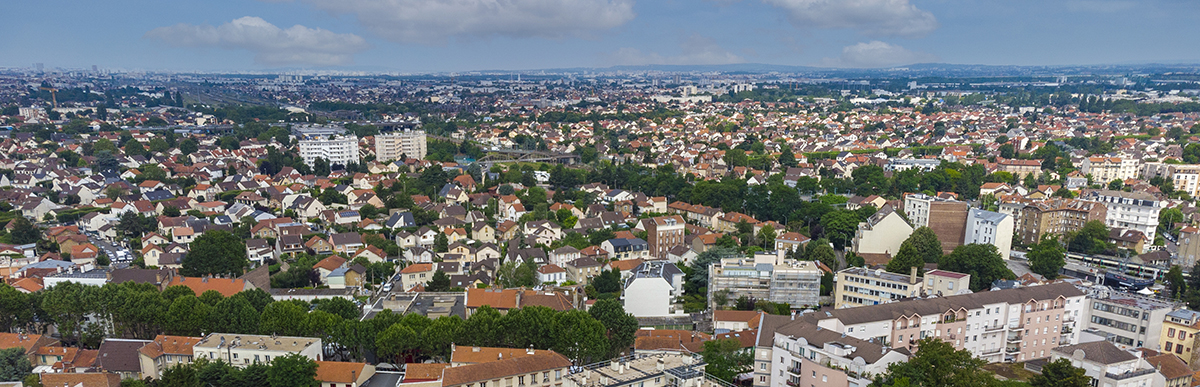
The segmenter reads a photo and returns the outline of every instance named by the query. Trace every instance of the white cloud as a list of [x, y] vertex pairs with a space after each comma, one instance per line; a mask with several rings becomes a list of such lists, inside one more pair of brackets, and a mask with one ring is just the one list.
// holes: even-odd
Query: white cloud
[[939, 27], [936, 18], [929, 12], [919, 9], [907, 0], [763, 0], [767, 3], [786, 10], [793, 24], [799, 27], [834, 28], [854, 29], [864, 34], [874, 36], [894, 36], [917, 37], [927, 34]]
[[633, 0], [307, 0], [322, 9], [335, 14], [347, 13], [355, 15], [361, 24], [373, 32], [387, 39], [398, 42], [432, 44], [441, 43], [452, 37], [470, 39], [497, 37], [527, 38], [532, 37], [559, 38], [603, 30], [619, 26], [634, 18]]
[[349, 64], [352, 60], [352, 55], [370, 47], [364, 39], [354, 34], [339, 34], [327, 30], [296, 25], [286, 29], [282, 29], [260, 18], [246, 16], [218, 26], [181, 24], [151, 30], [144, 36], [160, 40], [170, 45], [184, 47], [211, 47], [229, 49], [242, 49], [255, 53], [255, 62], [268, 65], [315, 65], [324, 66]]
[[826, 58], [822, 61], [822, 65], [832, 67], [864, 67], [871, 68], [936, 61], [938, 57], [926, 53], [911, 51], [900, 46], [880, 41], [871, 41], [848, 46], [843, 48], [841, 56], [837, 58]]
[[610, 55], [610, 59], [613, 63], [624, 65], [646, 65], [650, 64], [667, 65], [707, 65], [745, 63], [743, 58], [724, 49], [711, 39], [700, 35], [693, 35], [680, 43], [680, 55], [666, 56], [652, 52], [646, 52], [633, 48], [622, 48]]

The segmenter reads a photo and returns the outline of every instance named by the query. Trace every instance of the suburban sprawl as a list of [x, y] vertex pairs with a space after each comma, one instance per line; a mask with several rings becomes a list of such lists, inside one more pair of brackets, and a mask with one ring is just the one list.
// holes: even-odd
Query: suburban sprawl
[[210, 74], [38, 68], [0, 69], [0, 348], [0, 386], [493, 387], [724, 387], [1017, 386], [1189, 387], [1200, 383], [1200, 69], [1188, 66], [978, 67], [803, 71], [567, 70], [419, 75], [325, 72]]

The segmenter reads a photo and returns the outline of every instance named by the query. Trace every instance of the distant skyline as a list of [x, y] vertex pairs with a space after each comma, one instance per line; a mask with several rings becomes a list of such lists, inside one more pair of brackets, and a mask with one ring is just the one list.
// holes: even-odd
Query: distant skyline
[[0, 30], [0, 67], [29, 67], [38, 62], [50, 67], [185, 71], [258, 71], [285, 68], [414, 72], [488, 71], [660, 64], [689, 65], [756, 63], [797, 66], [868, 68], [924, 63], [1003, 65], [1077, 65], [1159, 63], [1200, 63], [1200, 1], [1190, 0], [622, 0], [174, 0], [166, 2], [143, 0], [80, 1], [45, 0], [33, 2], [8, 2], [0, 8], [7, 17]]

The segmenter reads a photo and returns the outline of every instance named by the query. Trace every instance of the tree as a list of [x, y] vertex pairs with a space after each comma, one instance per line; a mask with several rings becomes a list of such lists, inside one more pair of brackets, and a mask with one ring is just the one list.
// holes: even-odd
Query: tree
[[826, 213], [821, 218], [822, 233], [824, 237], [834, 244], [836, 248], [841, 248], [854, 237], [857, 231], [858, 224], [861, 220], [859, 216], [855, 212], [846, 210], [839, 210]]
[[126, 155], [130, 157], [141, 155], [142, 156], [146, 156], [147, 152], [144, 146], [140, 142], [135, 140], [136, 141], [130, 141], [125, 144], [124, 151]]
[[403, 324], [393, 324], [378, 335], [376, 341], [376, 346], [378, 353], [382, 358], [387, 359], [394, 364], [404, 363], [409, 356], [415, 355], [413, 352], [421, 348], [422, 344], [420, 338], [415, 330]]
[[1187, 283], [1179, 266], [1175, 265], [1165, 274], [1165, 279], [1170, 289], [1171, 299], [1177, 299], [1184, 295], [1188, 288]]
[[1061, 358], [1043, 365], [1041, 373], [1030, 378], [1030, 385], [1034, 387], [1087, 387], [1091, 385], [1091, 378], [1086, 375], [1086, 371], [1081, 368], [1074, 367], [1067, 358]]
[[426, 327], [423, 333], [423, 340], [426, 346], [425, 351], [432, 356], [444, 360], [448, 361], [450, 354], [449, 350], [451, 344], [460, 339], [460, 332], [463, 322], [461, 318], [457, 316], [442, 316], [432, 320], [428, 327]]
[[1045, 234], [1039, 242], [1032, 247], [1027, 255], [1031, 271], [1032, 271], [1050, 280], [1057, 278], [1059, 272], [1065, 264], [1065, 251], [1058, 239], [1057, 235]]
[[257, 332], [260, 318], [259, 314], [249, 302], [245, 298], [239, 297], [231, 297], [223, 300], [216, 304], [209, 320], [209, 326], [215, 329], [219, 328], [222, 332], [246, 334], [253, 334]]
[[193, 294], [188, 294], [175, 298], [171, 303], [166, 318], [165, 330], [173, 335], [194, 336], [200, 336], [209, 326], [209, 319], [214, 307], [205, 303]]
[[905, 380], [912, 386], [987, 386], [996, 382], [995, 378], [987, 371], [982, 368], [986, 361], [974, 358], [967, 350], [955, 350], [952, 344], [937, 338], [930, 337], [922, 339], [918, 342], [919, 350], [905, 362], [897, 362], [888, 366], [887, 373], [882, 379], [890, 384]]
[[439, 253], [444, 253], [448, 251], [448, 236], [443, 233], [438, 233], [435, 238], [434, 243], [435, 251]]
[[576, 365], [588, 364], [605, 358], [609, 353], [610, 344], [605, 335], [606, 331], [605, 326], [585, 312], [580, 310], [570, 310], [557, 314], [552, 332], [555, 342], [552, 349], [570, 359]]
[[179, 149], [183, 156], [187, 156], [198, 151], [198, 144], [195, 140], [191, 138], [187, 138], [179, 143]]
[[33, 368], [29, 358], [25, 353], [25, 348], [18, 346], [16, 347], [0, 350], [0, 381], [7, 382], [12, 382], [19, 381], [31, 372]]
[[449, 277], [447, 276], [445, 272], [439, 269], [433, 275], [430, 281], [425, 285], [425, 291], [432, 292], [440, 292], [449, 291], [451, 284]]
[[621, 302], [616, 299], [600, 299], [588, 310], [589, 314], [604, 325], [606, 329], [606, 337], [611, 344], [609, 358], [620, 356], [622, 352], [632, 347], [639, 324], [637, 319], [632, 314], [626, 313]]
[[1068, 250], [1074, 252], [1088, 254], [1098, 254], [1110, 250], [1111, 245], [1108, 241], [1109, 231], [1102, 221], [1093, 220], [1088, 222], [1071, 238], [1068, 246]]
[[350, 300], [343, 298], [333, 298], [327, 299], [314, 300], [315, 310], [320, 311], [324, 311], [339, 316], [344, 319], [358, 319], [360, 315], [358, 307]]
[[979, 292], [989, 288], [992, 282], [999, 279], [1013, 279], [1017, 278], [1007, 267], [997, 250], [996, 246], [989, 244], [968, 244], [957, 247], [951, 254], [943, 256], [937, 268], [971, 275], [970, 289], [975, 292]]
[[198, 380], [196, 370], [192, 365], [180, 363], [164, 370], [162, 375], [155, 385], [158, 387], [201, 387], [200, 381]]
[[249, 263], [243, 241], [228, 231], [223, 230], [207, 231], [191, 243], [189, 254], [184, 258], [181, 273], [188, 276], [200, 276], [208, 274], [237, 276], [242, 274], [244, 269]]
[[888, 263], [886, 267], [887, 271], [904, 275], [909, 275], [913, 267], [917, 268], [920, 273], [923, 269], [925, 263], [914, 246], [911, 239], [905, 241], [901, 245], [895, 256]]
[[322, 384], [316, 379], [318, 365], [314, 361], [303, 355], [296, 353], [283, 356], [278, 356], [271, 360], [271, 365], [266, 374], [269, 387], [318, 387]]
[[20, 245], [35, 243], [41, 238], [41, 232], [26, 218], [22, 216], [17, 216], [13, 221], [13, 229], [10, 234], [12, 243]]
[[830, 246], [828, 241], [822, 238], [812, 241], [806, 250], [806, 260], [822, 262], [832, 270], [838, 270], [838, 265], [835, 250]]
[[301, 325], [305, 318], [307, 311], [294, 303], [290, 302], [274, 302], [267, 305], [261, 314], [259, 326], [259, 333], [267, 335], [297, 336], [301, 335]]
[[727, 382], [732, 383], [737, 375], [751, 371], [754, 359], [752, 352], [743, 350], [739, 341], [731, 338], [704, 341], [701, 355], [706, 363], [705, 372]]
[[912, 241], [914, 247], [919, 255], [925, 263], [937, 263], [942, 256], [942, 245], [937, 235], [930, 227], [922, 226], [913, 231], [913, 232], [905, 241]]
[[603, 293], [617, 293], [621, 291], [622, 287], [622, 283], [619, 271], [615, 269], [602, 272], [594, 279], [593, 284], [598, 292]]
[[685, 292], [691, 294], [702, 293], [701, 289], [708, 287], [709, 266], [723, 258], [730, 257], [735, 257], [740, 254], [734, 249], [722, 247], [711, 248], [697, 255], [689, 266], [685, 278]]

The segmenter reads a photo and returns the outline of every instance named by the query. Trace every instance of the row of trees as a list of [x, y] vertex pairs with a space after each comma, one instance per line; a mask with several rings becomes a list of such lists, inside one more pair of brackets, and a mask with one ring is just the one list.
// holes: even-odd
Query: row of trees
[[992, 282], [999, 279], [1016, 279], [1015, 275], [1006, 265], [1004, 259], [999, 253], [995, 245], [987, 244], [967, 244], [956, 247], [951, 253], [943, 255], [942, 245], [934, 231], [927, 227], [919, 227], [904, 241], [894, 257], [887, 265], [887, 271], [908, 275], [913, 267], [921, 271], [926, 263], [937, 263], [939, 269], [963, 273], [971, 275], [970, 290], [977, 292], [990, 288]]
[[322, 384], [316, 379], [318, 366], [316, 362], [299, 354], [274, 357], [270, 363], [255, 363], [239, 368], [222, 361], [212, 361], [205, 359], [198, 359], [195, 363], [177, 365], [166, 369], [159, 379], [133, 380], [122, 381], [122, 387], [197, 387], [214, 386], [237, 387], [318, 387]]

